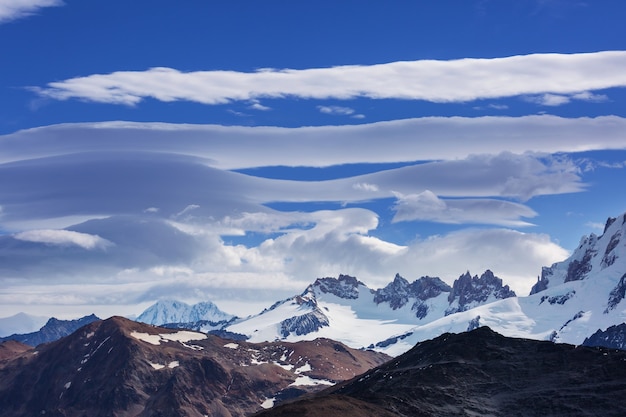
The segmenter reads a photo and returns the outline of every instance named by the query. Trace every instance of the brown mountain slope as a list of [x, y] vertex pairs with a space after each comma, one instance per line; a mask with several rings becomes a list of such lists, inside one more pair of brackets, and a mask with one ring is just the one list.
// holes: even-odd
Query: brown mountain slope
[[259, 413], [259, 417], [320, 416], [319, 410], [337, 404], [346, 404], [341, 417], [368, 415], [364, 407], [378, 407], [395, 416], [588, 416], [608, 416], [623, 417], [626, 413], [626, 352], [599, 348], [576, 347], [569, 345], [521, 339], [507, 338], [484, 327], [470, 332], [458, 334], [445, 334], [435, 339], [420, 343], [403, 355], [346, 383], [340, 384], [306, 400], [299, 400]]
[[254, 344], [230, 341], [198, 333], [159, 328], [116, 317], [107, 320], [95, 322], [56, 342], [39, 346], [35, 353], [8, 362], [0, 371], [0, 408], [3, 416], [91, 416], [143, 417], [154, 416], [244, 416], [271, 404], [273, 399], [289, 398], [326, 387], [333, 381], [343, 381], [382, 363], [389, 358], [377, 353], [354, 350], [332, 341], [322, 339], [310, 342]]
[[0, 343], [0, 368], [6, 363], [14, 359], [28, 351], [33, 349], [32, 347], [17, 341], [12, 340], [8, 340], [8, 341]]

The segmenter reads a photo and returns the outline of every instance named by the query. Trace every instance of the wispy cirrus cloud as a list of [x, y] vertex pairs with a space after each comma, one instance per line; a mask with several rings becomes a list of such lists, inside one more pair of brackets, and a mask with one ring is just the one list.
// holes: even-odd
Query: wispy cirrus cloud
[[297, 70], [291, 69], [263, 69], [255, 72], [217, 71], [182, 72], [172, 68], [159, 67], [141, 71], [119, 71], [107, 74], [95, 74], [48, 83], [45, 87], [31, 87], [38, 95], [59, 100], [75, 99], [114, 104], [135, 105], [147, 98], [168, 102], [181, 100], [213, 105], [243, 100], [294, 97], [312, 99], [350, 99], [355, 98], [421, 100], [436, 102], [466, 102], [474, 100], [529, 95], [548, 97], [547, 104], [556, 102], [549, 97], [566, 97], [584, 92], [626, 86], [626, 51], [605, 51], [590, 53], [568, 54], [537, 54], [485, 59], [468, 58], [448, 61], [427, 60], [395, 62], [368, 66], [356, 65]]
[[32, 15], [37, 13], [40, 9], [48, 7], [55, 7], [64, 5], [63, 0], [0, 0], [0, 24], [5, 23]]
[[601, 94], [595, 94], [587, 91], [570, 94], [557, 94], [547, 93], [542, 95], [526, 97], [527, 101], [539, 104], [545, 106], [551, 106], [553, 107], [567, 104], [574, 100], [583, 101], [594, 102], [596, 103], [608, 101], [608, 96]]

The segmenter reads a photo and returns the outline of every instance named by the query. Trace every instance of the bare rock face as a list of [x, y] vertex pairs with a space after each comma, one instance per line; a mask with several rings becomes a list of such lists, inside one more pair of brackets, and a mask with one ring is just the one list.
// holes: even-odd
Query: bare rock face
[[486, 302], [491, 299], [494, 301], [498, 299], [503, 299], [516, 296], [515, 292], [511, 290], [508, 285], [504, 285], [502, 280], [494, 275], [492, 271], [486, 270], [479, 278], [476, 274], [473, 278], [468, 271], [453, 282], [452, 290], [447, 298], [450, 306], [446, 311], [446, 315], [468, 310]]
[[611, 349], [615, 349], [626, 350], [626, 323], [622, 323], [622, 324], [610, 326], [605, 330], [598, 330], [593, 334], [585, 339], [583, 343], [584, 346], [599, 347], [603, 347]]
[[401, 308], [413, 299], [412, 311], [416, 311], [418, 319], [420, 314], [418, 309], [420, 305], [424, 305], [423, 301], [436, 297], [442, 293], [451, 291], [451, 287], [438, 278], [425, 276], [411, 283], [397, 273], [394, 280], [385, 287], [374, 292], [374, 300], [375, 304], [388, 303], [393, 310]]
[[432, 340], [419, 343], [408, 352], [360, 376], [307, 399], [284, 404], [258, 414], [259, 417], [290, 416], [322, 416], [319, 410], [342, 409], [341, 417], [378, 415], [383, 416], [485, 416], [502, 417], [515, 416], [603, 416], [616, 417], [626, 415], [626, 403], [622, 400], [626, 387], [626, 352], [622, 351], [557, 344], [551, 342], [509, 338], [499, 335], [484, 326], [469, 332], [457, 334], [444, 334]]
[[[369, 351], [354, 350], [328, 339], [291, 343], [251, 343], [227, 340], [215, 336], [189, 331], [156, 327], [117, 317], [87, 325], [69, 336], [52, 343], [41, 345], [34, 349], [11, 353], [0, 369], [0, 408], [2, 416], [14, 417], [42, 415], [71, 417], [128, 416], [144, 417], [153, 416], [219, 416], [228, 417], [245, 416], [286, 399], [319, 390], [353, 377], [389, 359], [386, 355]], [[0, 344], [0, 352], [7, 350]]]
[[313, 290], [322, 293], [329, 293], [344, 299], [356, 299], [359, 295], [359, 286], [363, 286], [365, 285], [354, 277], [347, 275], [340, 274], [337, 279], [331, 277], [323, 278], [318, 278], [313, 285]]

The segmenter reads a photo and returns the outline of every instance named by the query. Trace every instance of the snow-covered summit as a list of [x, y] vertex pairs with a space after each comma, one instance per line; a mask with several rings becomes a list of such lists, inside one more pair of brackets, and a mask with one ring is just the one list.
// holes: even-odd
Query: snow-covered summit
[[209, 301], [202, 302], [192, 305], [187, 304], [183, 302], [174, 300], [160, 300], [148, 308], [137, 317], [136, 321], [154, 325], [162, 325], [172, 323], [190, 323], [204, 321], [215, 323], [227, 322], [235, 317], [222, 311], [214, 304]]
[[[569, 258], [561, 262], [556, 263], [549, 267], [544, 267], [538, 280], [531, 290], [531, 295], [538, 293], [552, 287], [569, 282], [583, 280], [599, 274], [606, 269], [618, 269], [625, 273], [624, 267], [626, 259], [626, 242], [623, 237], [626, 233], [626, 213], [616, 218], [609, 218], [606, 223], [603, 234], [599, 237], [593, 233], [582, 238], [579, 245]], [[613, 268], [617, 261], [618, 265]]]

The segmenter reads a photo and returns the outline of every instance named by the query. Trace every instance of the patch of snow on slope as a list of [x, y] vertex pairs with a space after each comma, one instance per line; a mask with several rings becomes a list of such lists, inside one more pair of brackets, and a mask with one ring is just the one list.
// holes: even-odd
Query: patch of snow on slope
[[309, 377], [310, 376], [300, 375], [294, 382], [289, 385], [292, 386], [307, 386], [326, 385], [330, 386], [335, 385], [335, 383], [331, 381], [321, 379], [317, 379]]
[[200, 349], [202, 348], [199, 346], [185, 344], [191, 341], [198, 340], [202, 340], [207, 338], [206, 334], [188, 331], [182, 331], [171, 333], [153, 335], [146, 333], [133, 331], [130, 335], [134, 338], [154, 345], [160, 345], [161, 342], [176, 341], [191, 349]]
[[265, 409], [268, 409], [273, 407], [276, 399], [275, 397], [271, 397], [273, 398], [268, 398], [260, 404], [261, 407]]

